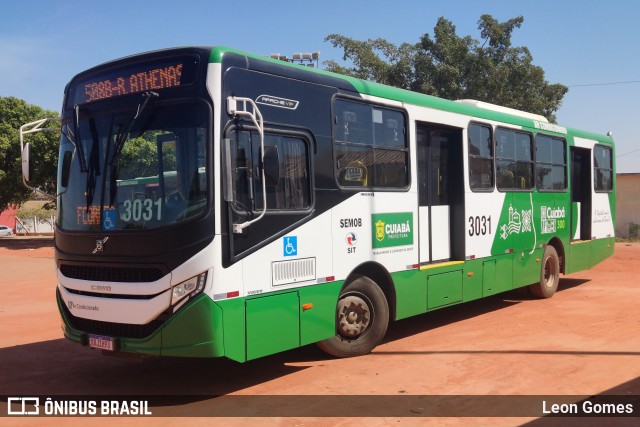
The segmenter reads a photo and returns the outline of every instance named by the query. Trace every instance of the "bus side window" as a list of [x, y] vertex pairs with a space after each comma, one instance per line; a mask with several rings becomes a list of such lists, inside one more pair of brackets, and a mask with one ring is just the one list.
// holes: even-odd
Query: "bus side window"
[[468, 134], [469, 166], [469, 184], [471, 189], [477, 191], [489, 190], [493, 189], [494, 184], [493, 171], [493, 154], [492, 131], [490, 126], [473, 123], [469, 125]]
[[253, 178], [253, 167], [251, 161], [252, 157], [251, 150], [251, 140], [249, 132], [235, 130], [229, 133], [231, 165], [230, 181], [231, 191], [233, 195], [233, 208], [241, 215], [246, 216], [254, 209], [253, 202], [253, 185], [255, 184]]
[[597, 144], [594, 148], [594, 187], [596, 192], [611, 192], [613, 189], [613, 176], [612, 153], [612, 148]]
[[363, 103], [338, 98], [334, 103], [335, 124], [334, 133], [335, 171], [339, 186], [356, 188], [371, 187], [405, 189], [408, 185], [408, 151], [406, 139], [406, 120], [404, 114], [400, 111], [370, 105]]
[[[309, 154], [309, 145], [306, 139], [296, 137], [271, 134], [265, 134], [265, 151], [269, 150], [273, 155], [265, 156], [265, 161], [277, 162], [280, 164], [267, 166], [268, 170], [272, 172], [266, 183], [267, 199], [267, 210], [300, 210], [307, 209], [311, 203], [310, 189]], [[262, 186], [260, 182], [261, 176], [258, 176], [255, 188], [256, 196], [255, 200], [257, 209], [262, 209]], [[259, 149], [256, 145], [254, 152], [259, 154]], [[257, 157], [253, 162], [258, 164]], [[278, 176], [274, 176], [277, 172]]]
[[567, 167], [566, 144], [564, 139], [549, 136], [541, 134], [536, 134], [536, 183], [538, 190], [545, 191], [565, 191], [567, 187], [567, 177], [566, 171]]
[[533, 161], [532, 138], [530, 133], [519, 132], [509, 129], [498, 128], [496, 132], [496, 168], [498, 189], [503, 191], [520, 190], [532, 190], [534, 185], [533, 174]]
[[232, 190], [234, 194], [232, 206], [238, 215], [246, 215], [263, 209], [262, 178], [262, 168], [265, 168], [266, 183], [267, 211], [290, 210], [304, 210], [309, 208], [311, 204], [311, 182], [309, 148], [309, 143], [306, 138], [294, 136], [273, 134], [264, 134], [264, 140], [265, 152], [264, 161], [271, 164], [261, 165], [261, 158], [260, 139], [257, 133], [251, 133], [244, 131], [232, 131], [229, 135], [231, 142], [231, 148]]

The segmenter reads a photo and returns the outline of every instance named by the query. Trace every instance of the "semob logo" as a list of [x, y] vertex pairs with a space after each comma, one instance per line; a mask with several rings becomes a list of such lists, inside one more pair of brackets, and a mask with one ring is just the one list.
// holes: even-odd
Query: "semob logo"
[[7, 414], [10, 415], [39, 415], [39, 397], [8, 397]]

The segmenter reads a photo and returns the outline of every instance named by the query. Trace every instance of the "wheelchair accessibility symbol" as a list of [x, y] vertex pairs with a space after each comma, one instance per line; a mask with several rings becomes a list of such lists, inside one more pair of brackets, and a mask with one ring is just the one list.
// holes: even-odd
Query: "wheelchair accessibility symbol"
[[116, 210], [114, 209], [104, 209], [102, 212], [102, 222], [103, 230], [105, 231], [109, 231], [115, 229], [116, 225]]
[[283, 243], [283, 254], [285, 257], [298, 255], [297, 254], [297, 236], [289, 236], [284, 238]]

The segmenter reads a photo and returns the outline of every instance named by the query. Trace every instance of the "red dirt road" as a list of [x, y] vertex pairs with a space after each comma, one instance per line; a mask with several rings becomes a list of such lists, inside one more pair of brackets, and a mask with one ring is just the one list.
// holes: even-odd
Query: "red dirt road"
[[[558, 294], [548, 300], [533, 300], [516, 291], [449, 308], [393, 323], [383, 344], [367, 356], [343, 360], [328, 358], [312, 345], [243, 364], [221, 359], [210, 360], [107, 357], [62, 339], [54, 294], [56, 279], [50, 240], [13, 242], [0, 241], [0, 396], [61, 395], [85, 396], [122, 395], [162, 396], [165, 407], [207, 415], [206, 406], [215, 403], [215, 396], [249, 396], [290, 395], [313, 412], [329, 402], [355, 407], [353, 418], [300, 416], [260, 418], [255, 414], [281, 415], [267, 403], [251, 399], [234, 403], [249, 417], [219, 418], [117, 418], [120, 425], [279, 425], [283, 426], [384, 425], [631, 425], [636, 419], [482, 418], [415, 418], [425, 409], [417, 406], [405, 414], [379, 407], [394, 404], [396, 396], [429, 395], [640, 395], [640, 318], [639, 309], [640, 244], [616, 244], [616, 255], [590, 270], [561, 278]], [[0, 413], [0, 425], [114, 425], [114, 418], [9, 418]], [[374, 408], [357, 409], [364, 402], [344, 395], [383, 396]], [[299, 398], [306, 395], [327, 395], [327, 402], [319, 398]], [[369, 410], [387, 417], [365, 418]]]

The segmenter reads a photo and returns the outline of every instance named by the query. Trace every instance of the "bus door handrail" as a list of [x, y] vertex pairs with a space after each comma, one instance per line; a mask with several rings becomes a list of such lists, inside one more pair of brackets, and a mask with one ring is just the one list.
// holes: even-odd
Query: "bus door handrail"
[[[264, 130], [263, 117], [255, 102], [249, 98], [230, 96], [227, 99], [227, 110], [230, 115], [243, 116], [249, 117], [258, 130], [260, 138], [260, 159], [262, 166], [263, 164], [261, 177], [262, 183], [263, 205], [263, 209], [259, 216], [249, 221], [238, 224], [233, 224], [233, 233], [242, 234], [244, 228], [262, 219], [266, 213], [267, 207], [266, 181], [265, 177], [264, 158]], [[251, 110], [247, 109], [248, 105], [251, 105]]]

